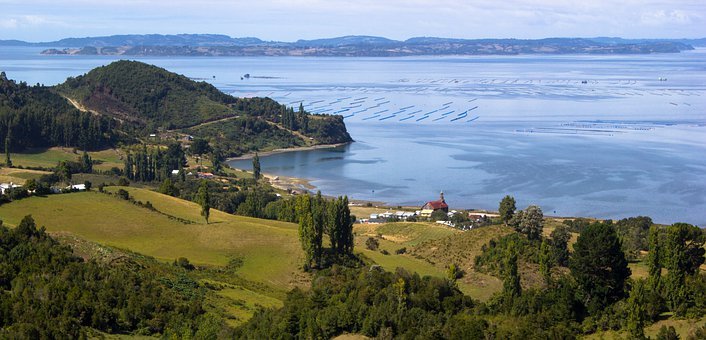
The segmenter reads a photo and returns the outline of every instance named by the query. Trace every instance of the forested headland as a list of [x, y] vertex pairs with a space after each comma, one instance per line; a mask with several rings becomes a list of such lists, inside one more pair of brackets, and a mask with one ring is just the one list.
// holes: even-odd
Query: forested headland
[[[315, 115], [280, 104], [270, 98], [238, 98], [225, 94], [206, 82], [197, 82], [188, 78], [148, 64], [132, 61], [118, 61], [95, 69], [86, 74], [68, 78], [66, 82], [52, 87], [28, 84], [7, 79], [4, 73], [0, 77], [0, 138], [14, 153], [27, 148], [61, 146], [92, 150], [149, 140], [149, 136], [172, 141], [185, 138], [202, 137], [220, 145], [225, 156], [237, 156], [243, 153], [271, 148], [282, 148], [307, 145], [344, 143], [352, 141], [340, 116]], [[219, 124], [208, 124], [215, 121]]]

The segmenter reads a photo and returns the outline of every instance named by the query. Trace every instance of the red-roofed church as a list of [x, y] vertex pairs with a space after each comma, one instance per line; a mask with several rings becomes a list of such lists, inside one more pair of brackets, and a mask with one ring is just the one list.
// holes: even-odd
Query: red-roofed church
[[440, 199], [435, 201], [429, 201], [422, 207], [421, 214], [422, 217], [430, 217], [434, 211], [441, 210], [448, 213], [448, 206], [445, 201], [443, 191], [440, 194]]

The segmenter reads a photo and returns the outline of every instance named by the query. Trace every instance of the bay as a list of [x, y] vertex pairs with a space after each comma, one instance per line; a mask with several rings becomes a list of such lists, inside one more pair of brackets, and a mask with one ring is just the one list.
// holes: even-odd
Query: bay
[[[206, 80], [224, 91], [239, 96], [267, 96], [297, 108], [301, 102], [307, 111], [324, 114], [342, 114], [355, 143], [338, 149], [293, 152], [262, 157], [263, 172], [310, 179], [325, 195], [342, 195], [400, 205], [421, 205], [443, 191], [451, 207], [493, 209], [506, 193], [517, 197], [519, 207], [538, 203], [548, 215], [611, 218], [646, 215], [661, 223], [687, 222], [706, 226], [706, 50], [699, 49], [678, 54], [600, 56], [542, 56], [538, 55], [461, 57], [359, 58], [229, 57], [153, 57], [135, 58], [199, 80]], [[115, 57], [39, 55], [40, 48], [0, 48], [0, 68], [12, 79], [51, 85], [113, 61]], [[231, 161], [232, 166], [250, 168], [250, 161]]]

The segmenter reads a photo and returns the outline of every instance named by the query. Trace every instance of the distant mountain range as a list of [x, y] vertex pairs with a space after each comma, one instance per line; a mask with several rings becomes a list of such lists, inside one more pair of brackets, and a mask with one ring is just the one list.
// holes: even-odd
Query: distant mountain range
[[429, 37], [416, 37], [401, 41], [372, 36], [351, 36], [290, 42], [266, 41], [253, 37], [233, 38], [226, 35], [206, 34], [190, 34], [168, 35], [150, 34], [148, 35], [117, 35], [101, 37], [69, 38], [51, 42], [32, 43], [16, 40], [0, 40], [0, 46], [26, 46], [49, 47], [43, 54], [110, 55], [182, 55], [205, 56], [396, 56], [433, 55], [503, 55], [526, 54], [630, 54], [675, 53], [700, 47], [706, 47], [706, 38], [696, 39], [626, 39], [611, 37], [583, 38], [511, 39], [460, 39]]

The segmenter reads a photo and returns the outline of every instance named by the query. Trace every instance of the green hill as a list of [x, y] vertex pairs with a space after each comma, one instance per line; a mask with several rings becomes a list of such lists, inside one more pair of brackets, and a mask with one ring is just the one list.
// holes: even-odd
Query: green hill
[[207, 121], [234, 115], [236, 111], [228, 105], [235, 103], [236, 98], [225, 94], [206, 82], [195, 82], [184, 76], [173, 73], [161, 68], [140, 62], [121, 60], [92, 70], [84, 75], [68, 78], [66, 82], [56, 87], [59, 92], [77, 101], [87, 109], [138, 123], [171, 129], [191, 126]]
[[238, 98], [225, 94], [206, 82], [196, 82], [185, 76], [170, 72], [162, 68], [140, 62], [122, 60], [94, 69], [83, 75], [68, 78], [66, 82], [55, 87], [33, 86], [7, 79], [3, 72], [0, 76], [0, 142], [4, 142], [8, 134], [11, 152], [20, 152], [27, 148], [63, 146], [94, 150], [114, 146], [121, 142], [128, 145], [159, 131], [160, 137], [170, 140], [188, 135], [205, 138], [213, 145], [218, 144], [226, 156], [235, 156], [248, 152], [310, 145], [344, 143], [352, 141], [341, 116], [327, 115], [313, 115], [306, 112], [298, 112], [269, 98]]

